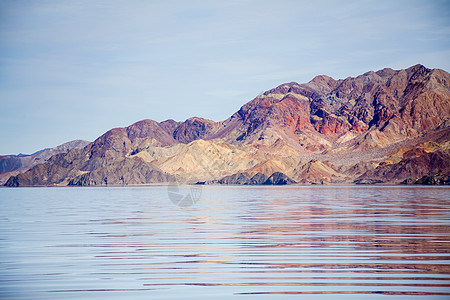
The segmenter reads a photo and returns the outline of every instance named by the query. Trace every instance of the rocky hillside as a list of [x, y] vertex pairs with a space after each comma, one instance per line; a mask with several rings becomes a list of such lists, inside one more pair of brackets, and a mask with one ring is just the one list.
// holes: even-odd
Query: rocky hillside
[[25, 155], [21, 154], [17, 155], [10, 155], [0, 156], [0, 184], [4, 184], [10, 177], [24, 172], [35, 166], [48, 160], [52, 156], [59, 153], [63, 153], [68, 152], [73, 149], [82, 148], [86, 146], [90, 142], [83, 140], [74, 140], [52, 148], [43, 149], [30, 155]]
[[143, 120], [125, 128], [112, 129], [84, 148], [53, 156], [49, 161], [11, 179], [6, 184], [10, 186], [45, 185], [68, 185], [139, 184], [164, 182], [175, 178], [179, 181], [232, 184], [266, 181], [272, 177], [276, 181], [292, 183], [366, 183], [377, 182], [400, 183], [445, 182], [450, 174], [450, 74], [442, 70], [417, 65], [404, 70], [385, 69], [375, 72], [371, 71], [357, 77], [338, 80], [322, 75], [305, 84], [291, 83], [283, 84], [257, 97], [244, 105], [228, 119], [218, 122], [196, 117], [180, 122], [169, 120], [160, 123], [150, 120]]

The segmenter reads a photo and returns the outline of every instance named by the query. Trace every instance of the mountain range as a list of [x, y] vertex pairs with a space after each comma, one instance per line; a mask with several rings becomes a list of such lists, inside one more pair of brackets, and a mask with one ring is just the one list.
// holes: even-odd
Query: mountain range
[[46, 162], [50, 157], [56, 154], [61, 153], [66, 153], [73, 149], [82, 148], [91, 142], [83, 140], [74, 140], [55, 147], [43, 149], [32, 154], [28, 155], [27, 154], [9, 155], [0, 156], [0, 184], [4, 184], [9, 177], [17, 175], [21, 173], [25, 172], [38, 164]]
[[338, 80], [321, 74], [305, 84], [285, 83], [258, 96], [244, 105], [228, 119], [219, 122], [197, 117], [189, 118], [183, 122], [143, 120], [124, 128], [111, 129], [91, 143], [52, 156], [46, 161], [8, 179], [6, 186], [57, 186], [128, 185], [176, 182], [210, 184], [301, 184], [392, 183], [448, 184], [450, 173], [450, 74], [440, 69], [428, 69], [420, 64], [403, 70], [384, 69]]

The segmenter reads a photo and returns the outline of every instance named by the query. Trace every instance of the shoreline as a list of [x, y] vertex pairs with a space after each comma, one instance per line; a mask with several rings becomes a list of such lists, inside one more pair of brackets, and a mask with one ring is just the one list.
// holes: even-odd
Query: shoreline
[[297, 184], [275, 185], [254, 185], [232, 184], [191, 184], [185, 183], [181, 184], [163, 183], [156, 183], [152, 184], [140, 184], [118, 185], [91, 185], [87, 186], [51, 185], [40, 185], [22, 186], [14, 187], [1, 185], [0, 188], [8, 189], [23, 188], [103, 188], [132, 187], [167, 187], [171, 186], [188, 187], [261, 187], [315, 187], [319, 188], [324, 187], [324, 188], [333, 187], [450, 187], [448, 184], [412, 184], [390, 183], [361, 184], [351, 183], [337, 183], [315, 184]]

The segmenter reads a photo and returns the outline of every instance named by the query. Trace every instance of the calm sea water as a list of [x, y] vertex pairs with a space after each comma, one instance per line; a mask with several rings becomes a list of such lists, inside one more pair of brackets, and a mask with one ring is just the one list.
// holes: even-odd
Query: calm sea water
[[[179, 191], [161, 187], [93, 188], [28, 188], [0, 189], [0, 299], [6, 299], [294, 299], [450, 299], [450, 187], [224, 187], [206, 186], [197, 188], [182, 187]], [[194, 203], [183, 203], [172, 197], [191, 195]]]

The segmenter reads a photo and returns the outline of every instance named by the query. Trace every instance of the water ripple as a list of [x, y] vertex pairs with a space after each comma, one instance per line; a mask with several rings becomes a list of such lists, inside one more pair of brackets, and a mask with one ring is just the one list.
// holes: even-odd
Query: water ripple
[[128, 188], [0, 189], [0, 299], [100, 298], [111, 299], [161, 299], [227, 299], [234, 296], [240, 298], [305, 296], [324, 300], [329, 296], [346, 300], [350, 297], [365, 299], [424, 295], [428, 298], [445, 299], [450, 296], [450, 188], [393, 187], [204, 187], [201, 198], [195, 205], [185, 208], [176, 207], [168, 198], [166, 187]]

